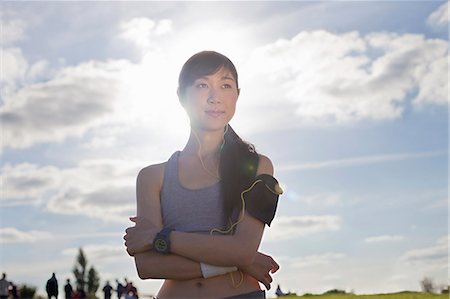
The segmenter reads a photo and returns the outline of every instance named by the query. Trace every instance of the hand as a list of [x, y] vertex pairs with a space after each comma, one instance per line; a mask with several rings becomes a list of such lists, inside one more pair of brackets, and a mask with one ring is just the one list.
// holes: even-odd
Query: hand
[[130, 256], [133, 256], [137, 253], [148, 251], [152, 249], [152, 244], [155, 237], [161, 228], [157, 227], [148, 219], [140, 217], [130, 217], [130, 220], [135, 223], [135, 226], [127, 228], [124, 236], [125, 244], [127, 251]]
[[241, 268], [242, 270], [256, 279], [260, 282], [264, 284], [267, 290], [270, 290], [270, 284], [272, 281], [271, 273], [272, 274], [279, 270], [279, 266], [272, 257], [259, 252], [257, 252], [253, 264]]

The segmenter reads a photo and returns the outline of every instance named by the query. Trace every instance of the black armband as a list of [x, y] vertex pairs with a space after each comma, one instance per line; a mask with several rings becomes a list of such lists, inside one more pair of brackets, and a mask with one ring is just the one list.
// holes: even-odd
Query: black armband
[[273, 176], [266, 174], [261, 174], [256, 177], [250, 188], [244, 191], [242, 195], [244, 198], [246, 206], [245, 207], [246, 211], [251, 215], [269, 226], [274, 218], [277, 206], [279, 195], [283, 192], [277, 181]]

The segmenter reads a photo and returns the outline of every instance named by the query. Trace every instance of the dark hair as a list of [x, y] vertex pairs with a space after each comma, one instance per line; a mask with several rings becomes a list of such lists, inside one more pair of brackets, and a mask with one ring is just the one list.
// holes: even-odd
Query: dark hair
[[[230, 219], [235, 222], [241, 207], [241, 192], [249, 187], [256, 174], [258, 163], [258, 156], [253, 145], [243, 141], [236, 133], [229, 124], [228, 129], [224, 136], [225, 141], [221, 151], [219, 168], [219, 172], [221, 179], [221, 188], [225, 215], [225, 219]], [[201, 77], [211, 75], [223, 68], [225, 68], [232, 73], [238, 89], [238, 76], [236, 68], [229, 58], [219, 53], [212, 51], [202, 51], [189, 58], [183, 66], [179, 76], [179, 92], [181, 99], [184, 95], [187, 87], [191, 86], [195, 80]]]
[[179, 92], [182, 97], [185, 95], [186, 88], [192, 85], [196, 79], [209, 75], [214, 74], [222, 68], [224, 68], [230, 71], [234, 78], [236, 83], [236, 87], [239, 88], [238, 83], [238, 75], [235, 67], [231, 60], [225, 56], [219, 53], [212, 51], [203, 51], [194, 55], [186, 61], [182, 68], [180, 73], [178, 82]]

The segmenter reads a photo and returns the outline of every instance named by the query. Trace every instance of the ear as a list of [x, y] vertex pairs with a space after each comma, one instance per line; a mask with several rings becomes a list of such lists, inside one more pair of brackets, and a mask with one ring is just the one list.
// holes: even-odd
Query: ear
[[180, 94], [180, 89], [178, 86], [177, 91], [177, 93], [178, 99], [180, 103], [184, 108], [185, 106], [185, 102], [183, 98]]
[[237, 90], [238, 99], [240, 94], [241, 89], [239, 87]]

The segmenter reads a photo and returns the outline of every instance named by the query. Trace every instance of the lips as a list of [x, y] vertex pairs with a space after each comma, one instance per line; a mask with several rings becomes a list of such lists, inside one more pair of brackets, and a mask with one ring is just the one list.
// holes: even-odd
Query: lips
[[206, 114], [211, 117], [216, 118], [221, 116], [225, 113], [224, 111], [214, 110], [208, 110], [204, 112], [206, 113]]

